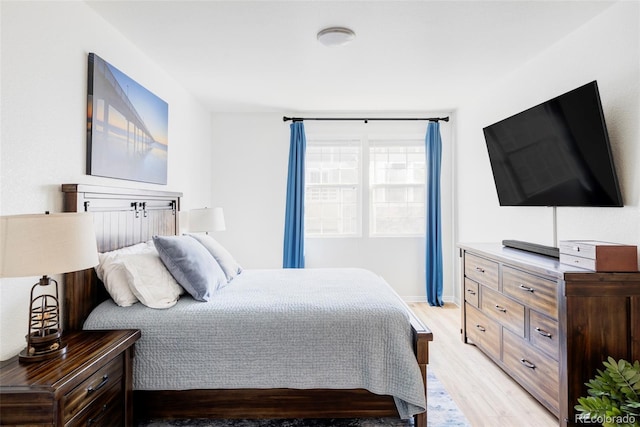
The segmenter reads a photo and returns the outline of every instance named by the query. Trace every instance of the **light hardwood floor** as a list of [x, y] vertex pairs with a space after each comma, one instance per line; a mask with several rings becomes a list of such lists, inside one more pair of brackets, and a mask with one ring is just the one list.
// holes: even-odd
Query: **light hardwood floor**
[[430, 344], [428, 368], [436, 375], [473, 427], [517, 427], [558, 427], [558, 419], [542, 406], [473, 345], [464, 344], [461, 339], [461, 320], [459, 307], [448, 302], [444, 307], [432, 307], [425, 303], [410, 303], [411, 308], [433, 332], [434, 339]]

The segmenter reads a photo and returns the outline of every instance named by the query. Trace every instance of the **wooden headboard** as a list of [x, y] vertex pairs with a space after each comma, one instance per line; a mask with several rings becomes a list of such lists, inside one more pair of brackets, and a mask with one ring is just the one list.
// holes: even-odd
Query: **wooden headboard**
[[[98, 252], [105, 252], [147, 241], [155, 235], [175, 235], [178, 230], [178, 215], [182, 193], [141, 189], [130, 189], [78, 184], [62, 184], [63, 210], [67, 212], [93, 212]], [[63, 330], [80, 330], [89, 313], [101, 302], [109, 297], [95, 273], [95, 269], [91, 269], [65, 274], [63, 292], [64, 297], [63, 316]]]

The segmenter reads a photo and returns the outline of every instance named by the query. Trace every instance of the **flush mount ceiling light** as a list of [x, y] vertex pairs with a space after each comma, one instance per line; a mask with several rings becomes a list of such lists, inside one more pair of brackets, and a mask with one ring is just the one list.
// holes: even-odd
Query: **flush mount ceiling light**
[[343, 27], [330, 27], [322, 30], [317, 34], [317, 38], [323, 45], [332, 47], [333, 46], [339, 46], [347, 44], [355, 38], [355, 33], [351, 29]]

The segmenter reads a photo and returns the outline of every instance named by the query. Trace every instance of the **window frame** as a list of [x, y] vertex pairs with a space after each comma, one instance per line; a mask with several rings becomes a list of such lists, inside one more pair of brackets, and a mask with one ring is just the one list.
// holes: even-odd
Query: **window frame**
[[[313, 126], [312, 130], [306, 133], [307, 147], [321, 145], [343, 145], [339, 142], [352, 141], [360, 147], [359, 188], [357, 206], [357, 233], [349, 234], [308, 234], [306, 228], [306, 207], [305, 211], [305, 238], [313, 239], [360, 238], [409, 238], [424, 237], [424, 233], [373, 233], [372, 193], [371, 180], [370, 147], [377, 145], [379, 141], [392, 142], [399, 146], [425, 146], [426, 123], [416, 126], [404, 122], [400, 125], [376, 123], [362, 124], [355, 122], [343, 122], [333, 125], [324, 123], [322, 127]], [[425, 193], [423, 222], [426, 221], [427, 204], [426, 195], [427, 174], [426, 153], [425, 155], [425, 178], [423, 183], [414, 185], [420, 186]], [[305, 183], [305, 204], [306, 202], [306, 191], [307, 183]], [[412, 184], [399, 184], [405, 187]]]

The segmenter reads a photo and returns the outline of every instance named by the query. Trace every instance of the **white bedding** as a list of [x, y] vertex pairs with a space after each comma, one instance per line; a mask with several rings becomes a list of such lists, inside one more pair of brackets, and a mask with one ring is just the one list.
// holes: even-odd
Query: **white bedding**
[[198, 302], [184, 295], [174, 307], [164, 310], [155, 310], [139, 303], [129, 307], [119, 307], [109, 299], [94, 310], [85, 323], [84, 329], [134, 328], [142, 330], [142, 337], [136, 345], [136, 356], [134, 360], [134, 388], [140, 390], [226, 389], [231, 388], [322, 388], [343, 389], [364, 388], [374, 393], [394, 396], [401, 418], [407, 418], [427, 409], [421, 374], [412, 350], [412, 336], [407, 307], [383, 279], [364, 269], [283, 269], [279, 270], [245, 270], [227, 286], [217, 291], [209, 302]]

